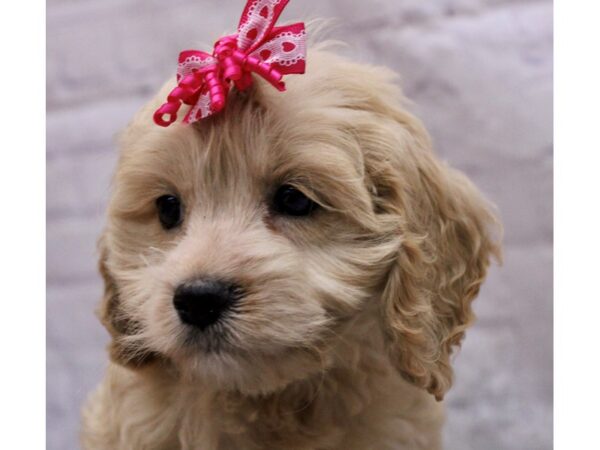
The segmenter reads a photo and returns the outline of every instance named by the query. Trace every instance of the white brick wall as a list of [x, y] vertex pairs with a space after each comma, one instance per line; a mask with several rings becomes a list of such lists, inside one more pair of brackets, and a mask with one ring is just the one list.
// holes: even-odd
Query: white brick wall
[[[552, 3], [548, 0], [294, 0], [284, 14], [287, 19], [326, 17], [338, 18], [333, 37], [346, 41], [360, 60], [390, 66], [401, 73], [403, 87], [433, 135], [439, 154], [469, 174], [499, 207], [506, 229], [505, 267], [494, 270], [476, 305], [480, 321], [470, 332], [457, 361], [457, 384], [448, 398], [450, 410], [446, 438], [448, 449], [550, 449], [552, 441], [552, 80]], [[100, 377], [105, 363], [104, 347], [107, 337], [92, 314], [100, 296], [100, 283], [96, 270], [95, 241], [102, 226], [110, 178], [116, 159], [114, 137], [135, 111], [173, 71], [178, 51], [215, 38], [235, 26], [244, 0], [48, 0], [47, 132], [48, 328], [48, 449], [76, 449], [79, 406], [85, 395]]]

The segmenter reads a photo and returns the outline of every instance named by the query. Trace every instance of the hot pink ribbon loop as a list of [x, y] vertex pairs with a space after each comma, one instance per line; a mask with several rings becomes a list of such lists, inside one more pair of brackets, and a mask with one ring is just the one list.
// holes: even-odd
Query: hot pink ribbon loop
[[177, 113], [183, 104], [192, 106], [184, 118], [184, 123], [193, 123], [220, 111], [225, 107], [231, 84], [239, 90], [246, 90], [253, 84], [252, 74], [256, 74], [281, 91], [285, 91], [285, 85], [282, 80], [285, 74], [304, 74], [306, 57], [306, 35], [303, 22], [279, 27], [274, 26], [276, 22], [289, 0], [248, 0], [240, 20], [237, 33], [220, 39], [216, 42], [212, 55], [201, 51], [189, 50], [180, 53], [177, 75], [178, 84], [169, 94], [166, 102], [154, 113], [154, 120], [157, 125], [166, 127], [177, 121]]

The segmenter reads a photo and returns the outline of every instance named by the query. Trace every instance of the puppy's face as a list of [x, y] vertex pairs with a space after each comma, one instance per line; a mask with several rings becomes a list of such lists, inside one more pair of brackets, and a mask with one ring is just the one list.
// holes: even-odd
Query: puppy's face
[[[315, 51], [306, 75], [289, 80], [287, 93], [278, 93], [259, 82], [247, 93], [232, 92], [225, 112], [191, 127], [177, 124], [165, 129], [153, 125], [151, 115], [164, 93], [138, 115], [123, 136], [121, 153], [102, 251], [101, 266], [107, 286], [102, 318], [114, 337], [112, 352], [116, 362], [140, 367], [156, 358], [168, 361], [184, 376], [205, 378], [217, 386], [251, 392], [273, 390], [326, 368], [343, 326], [363, 314], [378, 317], [394, 364], [406, 378], [440, 396], [449, 385], [450, 373], [443, 373], [452, 344], [457, 344], [470, 317], [468, 306], [481, 282], [492, 246], [485, 228], [490, 216], [469, 184], [435, 162], [428, 148], [427, 136], [417, 121], [399, 108], [399, 97], [377, 70], [356, 66]], [[457, 199], [448, 197], [448, 188]]]

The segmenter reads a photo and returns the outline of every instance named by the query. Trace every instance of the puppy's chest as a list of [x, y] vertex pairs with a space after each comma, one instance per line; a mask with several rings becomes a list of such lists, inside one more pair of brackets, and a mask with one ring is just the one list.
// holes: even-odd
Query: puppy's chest
[[294, 409], [285, 404], [256, 405], [252, 404], [242, 405], [238, 403], [235, 410], [228, 409], [232, 404], [221, 403], [219, 407], [211, 406], [212, 411], [206, 417], [185, 417], [178, 432], [178, 438], [181, 450], [203, 449], [210, 450], [377, 450], [438, 450], [441, 418], [438, 414], [426, 415], [417, 419], [402, 413], [397, 413], [388, 407], [368, 404], [366, 399], [349, 399], [349, 402], [319, 402]]
[[[218, 394], [191, 402], [189, 397], [182, 408], [177, 435], [182, 449], [245, 450], [292, 449], [296, 450], [363, 449], [376, 448], [380, 450], [387, 448], [397, 448], [398, 440], [388, 428], [402, 429], [404, 434], [412, 434], [412, 418], [392, 403], [403, 402], [391, 392], [385, 395], [386, 389], [382, 386], [391, 386], [382, 379], [376, 380], [366, 377], [362, 379], [350, 378], [346, 376], [321, 379], [312, 384], [288, 389], [276, 395], [251, 398], [229, 394]], [[388, 447], [379, 441], [390, 439], [395, 445]], [[401, 448], [422, 448], [409, 445]]]
[[351, 408], [348, 402], [336, 402], [331, 397], [329, 402], [314, 392], [309, 396], [292, 393], [264, 398], [242, 398], [231, 395], [218, 394], [209, 399], [202, 399], [199, 403], [182, 408], [177, 432], [181, 449], [240, 450], [293, 448], [298, 449], [337, 448], [352, 423], [351, 410], [363, 409], [362, 400], [356, 398], [351, 401], [356, 404]]

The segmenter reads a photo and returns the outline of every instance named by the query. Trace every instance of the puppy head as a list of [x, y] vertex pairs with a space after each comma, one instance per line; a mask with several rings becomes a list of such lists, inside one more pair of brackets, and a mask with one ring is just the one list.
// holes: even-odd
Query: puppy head
[[307, 74], [287, 79], [288, 90], [280, 94], [259, 80], [245, 93], [232, 92], [224, 112], [192, 126], [177, 124], [165, 129], [154, 126], [151, 115], [165, 95], [166, 88], [136, 116], [121, 138], [121, 155], [115, 178], [106, 231], [101, 241], [101, 268], [107, 287], [100, 314], [113, 337], [111, 356], [117, 362], [137, 369], [156, 361], [167, 361], [185, 377], [202, 377], [219, 387], [266, 393], [321, 370], [330, 363], [341, 326], [366, 313], [376, 317], [393, 364], [406, 379], [440, 397], [451, 384], [450, 354], [472, 319], [470, 305], [484, 277], [490, 256], [498, 250], [488, 229], [495, 222], [484, 201], [465, 178], [436, 161], [421, 123], [402, 108], [403, 101], [386, 70], [351, 63], [315, 49], [310, 55]]

